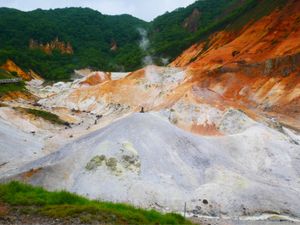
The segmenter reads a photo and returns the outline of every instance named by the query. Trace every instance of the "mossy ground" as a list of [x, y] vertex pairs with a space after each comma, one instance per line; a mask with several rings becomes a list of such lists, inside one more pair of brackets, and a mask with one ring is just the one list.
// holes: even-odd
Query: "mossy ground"
[[69, 124], [65, 121], [61, 119], [57, 115], [47, 111], [37, 109], [33, 109], [27, 108], [17, 107], [15, 109], [21, 112], [24, 112], [33, 115], [37, 117], [39, 117], [53, 124], [63, 125], [67, 125]]
[[167, 214], [162, 214], [156, 211], [140, 209], [124, 204], [118, 204], [89, 200], [85, 198], [65, 191], [55, 192], [49, 192], [39, 187], [34, 187], [14, 181], [7, 184], [0, 184], [0, 203], [9, 205], [11, 207], [22, 207], [21, 212], [26, 214], [60, 219], [69, 221], [73, 219], [78, 219], [81, 223], [88, 224], [98, 223], [105, 224], [192, 224], [179, 215], [171, 213]]
[[97, 156], [93, 157], [90, 161], [86, 166], [87, 171], [88, 170], [92, 170], [95, 169], [100, 166], [101, 166], [104, 161], [106, 160], [106, 156], [104, 155], [100, 155], [102, 156]]

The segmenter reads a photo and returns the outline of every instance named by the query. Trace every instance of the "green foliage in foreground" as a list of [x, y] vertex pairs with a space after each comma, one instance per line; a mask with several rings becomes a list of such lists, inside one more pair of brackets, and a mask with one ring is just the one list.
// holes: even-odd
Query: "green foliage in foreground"
[[0, 184], [0, 202], [6, 203], [12, 206], [32, 207], [32, 206], [36, 207], [34, 213], [45, 216], [62, 219], [79, 218], [84, 223], [92, 223], [96, 221], [107, 224], [185, 224], [192, 224], [179, 215], [171, 213], [167, 214], [162, 214], [156, 211], [140, 209], [124, 204], [118, 204], [103, 202], [89, 200], [85, 198], [65, 191], [55, 192], [49, 192], [39, 187], [32, 187], [32, 186], [13, 181], [7, 184]]

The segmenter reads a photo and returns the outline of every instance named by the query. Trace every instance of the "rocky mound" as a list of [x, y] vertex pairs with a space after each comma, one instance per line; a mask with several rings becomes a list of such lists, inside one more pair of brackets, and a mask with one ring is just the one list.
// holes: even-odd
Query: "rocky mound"
[[[8, 172], [4, 179], [20, 179], [35, 185], [41, 185], [49, 189], [64, 189], [91, 197], [109, 201], [128, 202], [145, 207], [155, 207], [164, 210], [170, 210], [182, 211], [184, 202], [187, 202], [189, 212], [195, 215], [229, 215], [229, 216], [262, 214], [267, 212], [299, 216], [300, 199], [299, 172], [300, 174], [299, 160], [300, 156], [299, 145], [291, 140], [289, 136], [261, 125], [242, 116], [243, 121], [248, 121], [246, 126], [236, 128], [236, 134], [222, 137], [199, 137], [178, 129], [165, 120], [155, 114], [133, 114], [100, 130], [96, 131], [69, 144], [49, 156], [42, 158], [19, 169]], [[237, 114], [229, 112], [228, 119], [222, 124], [225, 130], [230, 117], [236, 120]]]

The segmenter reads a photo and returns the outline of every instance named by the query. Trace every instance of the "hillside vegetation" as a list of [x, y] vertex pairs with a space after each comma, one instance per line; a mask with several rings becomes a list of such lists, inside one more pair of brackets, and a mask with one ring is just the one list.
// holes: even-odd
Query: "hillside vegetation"
[[[92, 201], [85, 198], [65, 191], [55, 192], [49, 192], [41, 188], [23, 184], [16, 182], [12, 182], [7, 184], [0, 184], [0, 204], [8, 204], [8, 206], [13, 208], [22, 207], [21, 214], [26, 214], [29, 216], [41, 216], [66, 220], [70, 222], [79, 221], [85, 224], [93, 224], [97, 223], [106, 224], [192, 224], [179, 215], [171, 213], [167, 214], [162, 214], [156, 211], [139, 209], [125, 204], [118, 204], [96, 201]], [[8, 209], [0, 211], [0, 222], [9, 214]]]
[[[112, 16], [103, 15], [97, 11], [85, 8], [71, 8], [51, 10], [36, 10], [29, 12], [24, 12], [12, 9], [1, 8], [0, 13], [1, 17], [0, 22], [0, 63], [4, 63], [7, 58], [11, 59], [24, 69], [29, 68], [44, 76], [44, 78], [55, 80], [68, 79], [74, 69], [89, 67], [105, 70], [132, 70], [136, 69], [142, 65], [141, 61], [143, 54], [139, 47], [140, 36], [137, 28], [147, 28], [147, 23], [138, 19], [128, 15]], [[58, 50], [53, 51], [52, 54], [47, 54], [39, 49], [29, 49], [29, 43], [31, 39], [45, 44], [50, 42], [57, 38], [64, 42], [68, 42], [73, 46], [74, 54], [63, 54]], [[115, 51], [110, 49], [115, 42], [118, 48]]]
[[[168, 12], [158, 17], [149, 23], [138, 19], [129, 15], [111, 16], [104, 15], [94, 10], [86, 8], [70, 8], [50, 10], [37, 10], [26, 12], [5, 8], [0, 8], [0, 64], [2, 64], [9, 58], [25, 70], [32, 69], [45, 78], [51, 80], [68, 80], [74, 69], [89, 67], [100, 70], [109, 71], [132, 71], [144, 66], [143, 59], [147, 54], [151, 54], [156, 64], [162, 65], [167, 60], [172, 61], [191, 45], [201, 40], [205, 40], [211, 33], [224, 29], [232, 29], [239, 30], [248, 23], [258, 19], [286, 3], [286, 0], [208, 0], [204, 1], [200, 0], [185, 8], [179, 8], [172, 12]], [[29, 42], [33, 40], [45, 46], [57, 38], [63, 43], [69, 43], [73, 49], [72, 54], [66, 54], [55, 48], [50, 54], [39, 48], [29, 48]], [[147, 53], [139, 48], [141, 36], [137, 28], [142, 28], [148, 31], [150, 42], [150, 48]]]
[[206, 39], [213, 33], [220, 30], [227, 29], [238, 31], [244, 27], [248, 23], [253, 22], [270, 13], [275, 9], [282, 6], [288, 2], [284, 0], [231, 0], [199, 0], [185, 8], [180, 8], [172, 12], [168, 12], [163, 15], [156, 18], [152, 23], [151, 39], [153, 44], [153, 51], [158, 56], [163, 57], [167, 57], [171, 60], [175, 59], [180, 53], [193, 44]]
[[[26, 90], [24, 82], [17, 82], [19, 83], [14, 83], [0, 84], [0, 97], [10, 92], [20, 91], [24, 91]], [[0, 80], [3, 79], [10, 79], [18, 77], [16, 73], [11, 73], [5, 70], [0, 68]]]

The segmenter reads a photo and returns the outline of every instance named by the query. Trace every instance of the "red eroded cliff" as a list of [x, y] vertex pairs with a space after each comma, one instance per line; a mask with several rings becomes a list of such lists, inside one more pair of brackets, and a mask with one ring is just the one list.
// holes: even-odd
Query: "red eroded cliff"
[[50, 54], [51, 54], [53, 50], [58, 50], [63, 54], [72, 54], [74, 53], [72, 45], [69, 42], [65, 43], [56, 38], [56, 39], [48, 43], [44, 44], [39, 42], [32, 39], [29, 42], [29, 48], [32, 49], [40, 49], [44, 51], [45, 53]]
[[218, 32], [210, 36], [208, 40], [199, 43], [192, 46], [184, 52], [171, 64], [172, 66], [187, 67], [194, 87], [210, 90], [220, 96], [220, 101], [238, 108], [244, 108], [251, 111], [277, 118], [280, 121], [295, 128], [300, 129], [300, 1], [294, 0], [289, 0], [285, 7], [277, 9], [269, 15], [258, 20], [249, 22], [242, 30], [234, 31], [229, 29]]

